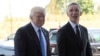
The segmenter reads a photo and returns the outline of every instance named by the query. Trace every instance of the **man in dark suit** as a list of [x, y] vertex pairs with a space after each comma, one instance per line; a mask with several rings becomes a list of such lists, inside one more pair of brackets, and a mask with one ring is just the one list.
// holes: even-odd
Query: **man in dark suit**
[[14, 41], [15, 47], [15, 56], [50, 56], [50, 51], [49, 40], [49, 36], [48, 31], [43, 28], [42, 25], [44, 24], [45, 20], [45, 9], [41, 7], [33, 7], [30, 13], [30, 17], [31, 23], [28, 24], [18, 29], [15, 35]]
[[60, 29], [57, 34], [57, 38], [58, 52], [59, 56], [92, 56], [92, 53], [89, 41], [88, 37], [88, 33], [86, 28], [83, 26], [79, 24], [79, 18], [82, 13], [81, 9], [79, 5], [80, 4], [78, 4], [74, 2], [72, 3], [70, 3], [67, 7], [67, 15], [69, 18], [69, 22]]

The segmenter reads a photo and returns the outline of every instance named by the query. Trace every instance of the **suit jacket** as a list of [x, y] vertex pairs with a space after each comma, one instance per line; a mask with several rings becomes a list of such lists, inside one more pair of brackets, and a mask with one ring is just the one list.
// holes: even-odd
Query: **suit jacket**
[[[40, 46], [39, 40], [37, 35], [34, 29], [31, 24], [30, 22], [29, 24], [28, 24], [25, 26], [18, 29], [15, 36], [14, 40], [15, 48], [15, 56], [42, 56]], [[47, 56], [50, 56], [50, 49], [49, 46], [50, 48], [49, 43], [49, 35], [47, 31], [43, 28], [42, 29], [43, 33], [45, 37], [47, 45]]]
[[81, 35], [81, 38], [77, 38], [77, 37], [72, 27], [69, 22], [59, 30], [57, 34], [57, 38], [58, 52], [59, 56], [92, 56], [92, 54], [89, 41], [88, 38], [88, 33], [86, 28], [80, 25], [79, 24], [80, 29], [81, 33], [80, 31]]

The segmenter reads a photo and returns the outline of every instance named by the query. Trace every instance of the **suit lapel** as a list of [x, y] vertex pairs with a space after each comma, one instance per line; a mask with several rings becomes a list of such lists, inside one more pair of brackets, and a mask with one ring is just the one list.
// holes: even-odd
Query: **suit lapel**
[[70, 38], [74, 41], [75, 44], [76, 42], [76, 46], [78, 46], [81, 50], [81, 43], [79, 37], [78, 39], [74, 31], [74, 30], [70, 24], [69, 22], [67, 25], [67, 26], [69, 30], [70, 35], [69, 33], [69, 35], [73, 37]]
[[46, 42], [47, 44], [48, 40], [48, 36], [49, 37], [47, 32], [42, 28], [42, 31], [44, 35]]
[[73, 39], [76, 35], [73, 28], [72, 27], [70, 23], [68, 23], [67, 26], [69, 30], [69, 33], [74, 36]]
[[80, 25], [81, 36], [82, 42], [82, 49], [84, 49], [86, 42], [86, 41], [84, 37], [85, 36], [84, 33], [85, 35], [84, 30]]
[[72, 27], [68, 21], [67, 26], [68, 28], [70, 33], [75, 36], [76, 36], [76, 35], [73, 28]]
[[37, 46], [40, 48], [40, 45], [38, 37], [34, 29], [31, 24], [31, 22], [28, 26], [29, 30], [28, 31], [30, 32], [27, 32], [31, 34], [30, 35], [33, 40], [34, 41], [35, 41]]

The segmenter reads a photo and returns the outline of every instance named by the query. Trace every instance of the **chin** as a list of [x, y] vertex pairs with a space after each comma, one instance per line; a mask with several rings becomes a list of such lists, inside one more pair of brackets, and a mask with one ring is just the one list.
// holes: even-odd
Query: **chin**
[[44, 25], [38, 25], [38, 27], [42, 27]]
[[79, 22], [75, 20], [71, 21], [76, 24]]

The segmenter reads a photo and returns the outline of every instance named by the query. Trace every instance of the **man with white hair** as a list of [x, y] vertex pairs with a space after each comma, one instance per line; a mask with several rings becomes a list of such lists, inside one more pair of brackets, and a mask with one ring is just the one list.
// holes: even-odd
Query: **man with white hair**
[[15, 47], [15, 56], [50, 56], [50, 52], [49, 39], [49, 35], [48, 31], [43, 28], [42, 25], [44, 24], [45, 20], [45, 9], [41, 7], [37, 6], [38, 7], [33, 7], [31, 10], [30, 14], [30, 18], [31, 22], [28, 24], [18, 29], [15, 35], [14, 41]]
[[60, 29], [57, 34], [57, 38], [58, 52], [59, 56], [92, 56], [92, 53], [89, 41], [88, 37], [88, 33], [86, 28], [83, 26], [79, 24], [79, 19], [82, 13], [81, 7], [80, 7], [78, 3], [73, 2], [69, 4], [68, 4], [66, 12], [68, 17], [69, 17], [69, 22]]

